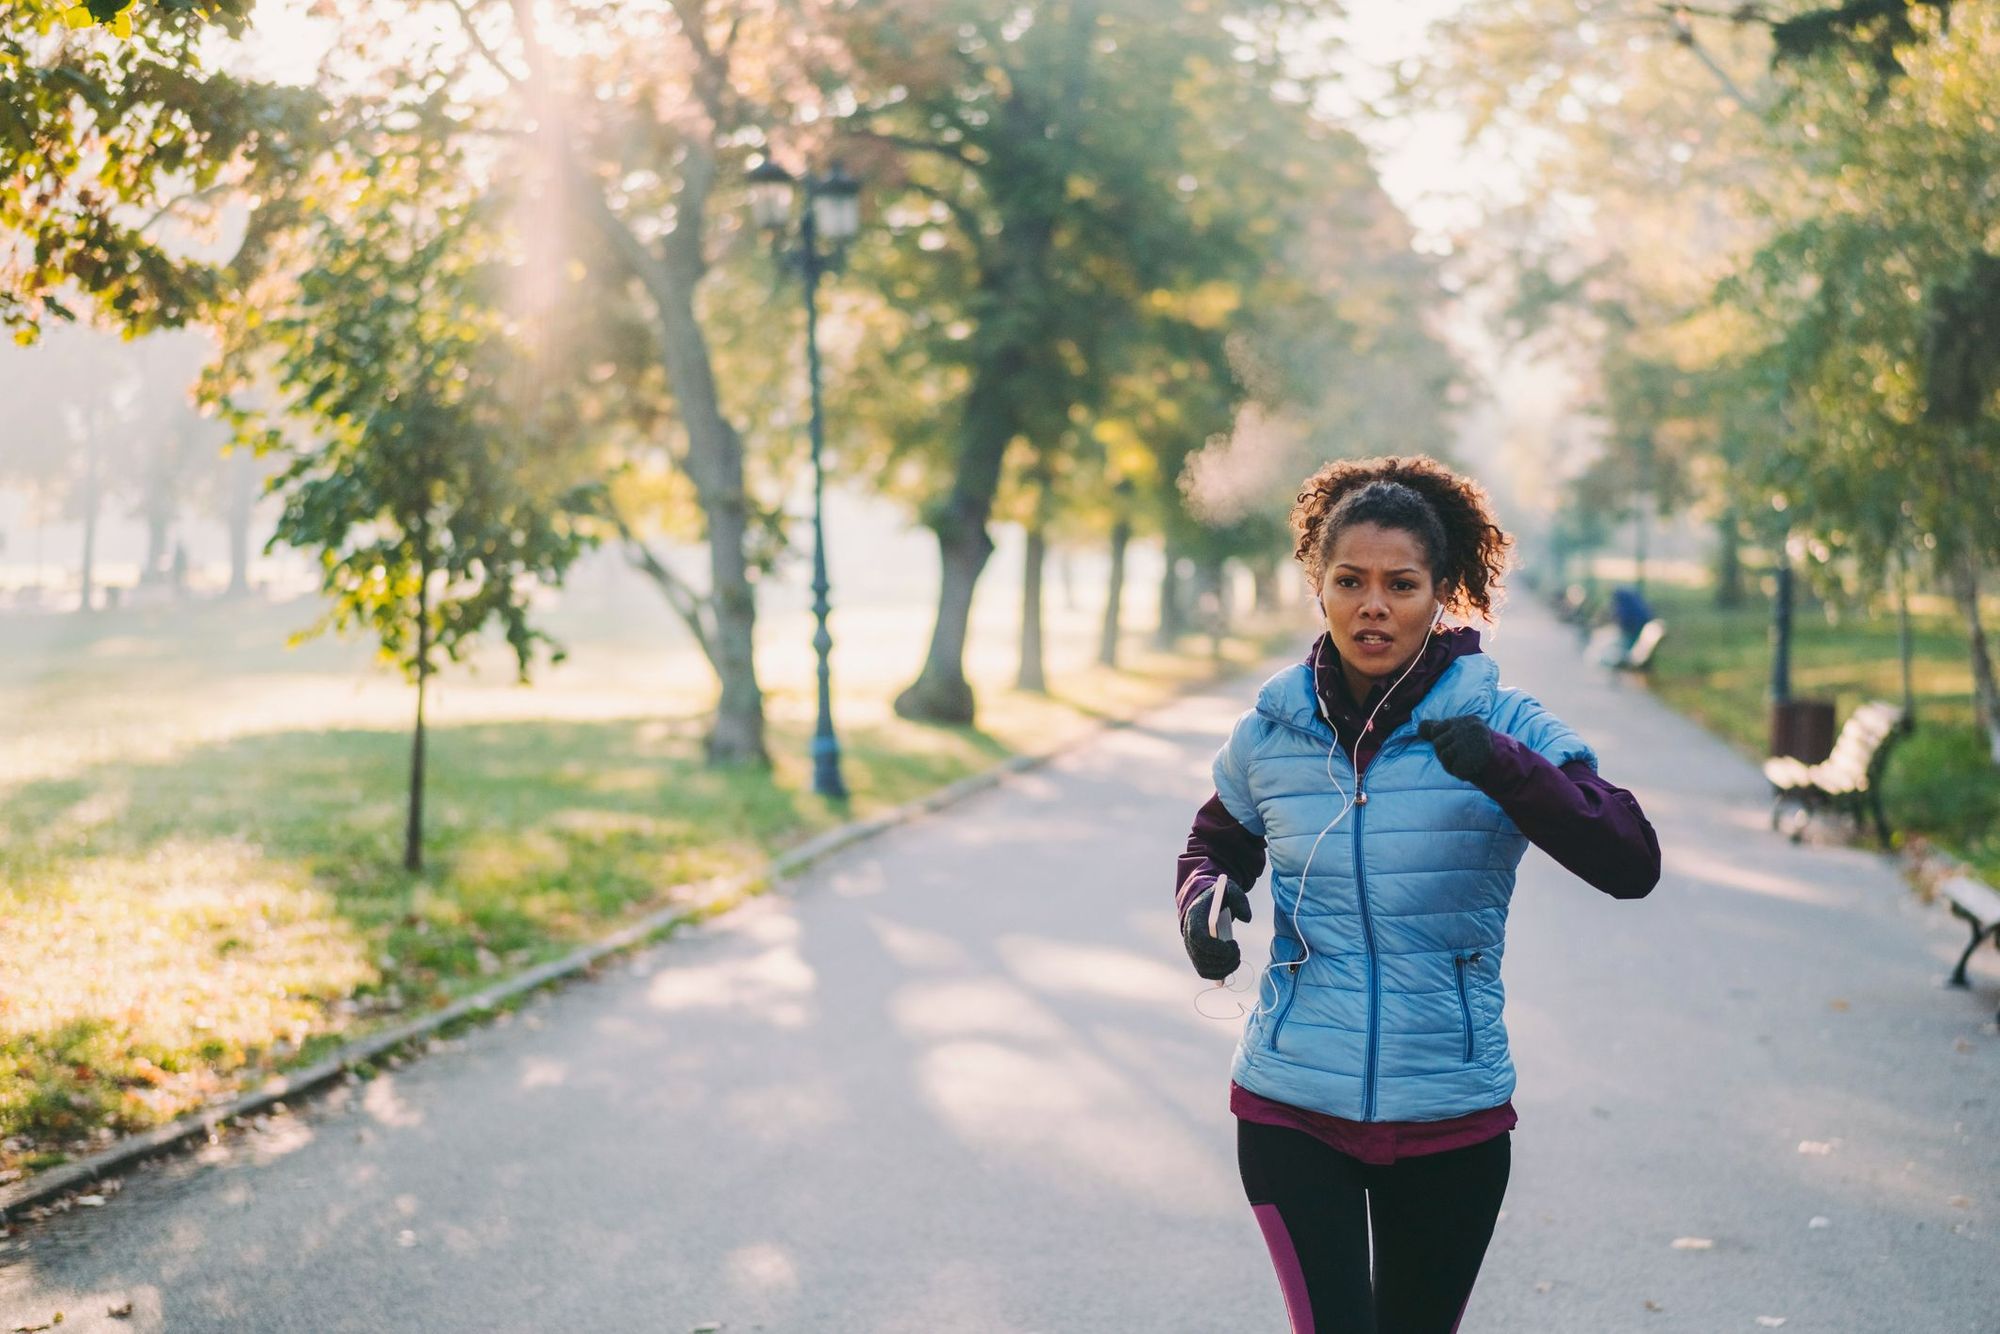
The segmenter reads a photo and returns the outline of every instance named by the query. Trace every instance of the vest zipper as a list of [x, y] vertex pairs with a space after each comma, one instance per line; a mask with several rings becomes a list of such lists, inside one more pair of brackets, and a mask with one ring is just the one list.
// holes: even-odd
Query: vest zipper
[[1456, 971], [1458, 995], [1461, 1007], [1465, 1036], [1464, 1061], [1469, 1064], [1475, 1057], [1475, 1045], [1474, 1032], [1470, 1012], [1466, 970], [1468, 966], [1476, 965], [1484, 955], [1480, 951], [1467, 955], [1457, 955], [1454, 960]]
[[[1354, 866], [1358, 901], [1360, 905], [1369, 980], [1369, 1015], [1366, 1063], [1364, 1069], [1364, 1106], [1362, 1120], [1376, 1120], [1377, 1066], [1379, 1039], [1379, 960], [1373, 933], [1365, 877], [1362, 837], [1367, 799], [1361, 776], [1357, 771], [1353, 832]], [[1380, 760], [1379, 750], [1374, 759]]]

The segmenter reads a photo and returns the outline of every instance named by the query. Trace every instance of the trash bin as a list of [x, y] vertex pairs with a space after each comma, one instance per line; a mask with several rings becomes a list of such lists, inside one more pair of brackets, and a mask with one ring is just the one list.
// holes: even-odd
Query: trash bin
[[1814, 699], [1792, 699], [1773, 705], [1770, 722], [1770, 753], [1774, 756], [1790, 756], [1808, 764], [1821, 762], [1830, 755], [1835, 739], [1835, 706], [1833, 701]]

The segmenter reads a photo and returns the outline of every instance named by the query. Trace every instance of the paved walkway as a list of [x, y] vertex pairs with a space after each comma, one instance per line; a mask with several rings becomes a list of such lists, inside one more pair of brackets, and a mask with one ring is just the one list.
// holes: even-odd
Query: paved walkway
[[[389, 1074], [211, 1154], [140, 1172], [110, 1204], [40, 1225], [0, 1273], [0, 1330], [66, 1313], [61, 1329], [255, 1332], [629, 1330], [878, 1334], [1282, 1331], [1283, 1306], [1236, 1181], [1224, 1086], [1236, 1025], [1201, 1019], [1168, 910], [1170, 866], [1207, 784], [1207, 760], [1254, 682], [1188, 698], [1002, 788], [847, 852], [777, 895]], [[1752, 767], [1644, 695], [1580, 668], [1568, 634], [1524, 604], [1489, 645], [1506, 670], [1599, 744], [1607, 774], [1636, 789], [1668, 846], [1668, 876], [1649, 901], [1620, 904], [1596, 895], [1535, 854], [1523, 870], [1509, 954], [1509, 1014], [1520, 1073], [1514, 1183], [1465, 1332], [1752, 1331], [1992, 1331], [1999, 1327], [2000, 1060], [1990, 963], [1973, 995], [1938, 987], [1961, 935], [1941, 911], [1917, 906], [1882, 860], [1863, 852], [1792, 847], [1765, 831], [1761, 785]]]

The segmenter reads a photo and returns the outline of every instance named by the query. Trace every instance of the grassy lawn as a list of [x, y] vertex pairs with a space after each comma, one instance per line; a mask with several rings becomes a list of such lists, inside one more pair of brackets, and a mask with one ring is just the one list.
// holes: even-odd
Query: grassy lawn
[[876, 814], [1025, 750], [1045, 750], [1108, 716], [1126, 715], [1216, 672], [1253, 665], [1276, 643], [1303, 639], [1291, 623], [1251, 625], [1212, 663], [1204, 639], [1182, 654], [1152, 653], [1131, 635], [1122, 671], [1095, 668], [1091, 609], [1052, 615], [1050, 697], [1013, 692], [1006, 637], [989, 632], [968, 665], [982, 704], [978, 728], [926, 728], [895, 718], [887, 701], [922, 655], [928, 608], [856, 608], [845, 627], [857, 651], [835, 663], [848, 809], [810, 793], [811, 675], [798, 625], [777, 617], [759, 647], [791, 655], [768, 671], [771, 772], [711, 772], [699, 761], [706, 668], [685, 649], [667, 652], [622, 619], [564, 624], [573, 661], [524, 691], [496, 664], [446, 676], [432, 732], [425, 873], [400, 869], [410, 694], [354, 644], [316, 642], [290, 654], [276, 646], [311, 613], [297, 606], [207, 604], [79, 619], [24, 618], [0, 678], [0, 1068], [0, 1182], [56, 1163], [116, 1134], [146, 1128], [315, 1059], [337, 1044], [565, 952], [672, 900], [675, 886], [761, 866], [772, 854], [848, 819]]
[[[1941, 602], [1921, 604], [1914, 618], [1914, 685], [1919, 729], [1893, 751], [1883, 790], [1888, 813], [1899, 836], [1919, 835], [1976, 864], [1991, 882], [2000, 883], [2000, 772], [1989, 761], [1985, 741], [1974, 726], [1967, 638], [1960, 619]], [[1767, 753], [1770, 606], [1759, 598], [1731, 612], [1716, 608], [1707, 589], [1648, 585], [1648, 596], [1670, 628], [1653, 666], [1652, 686], [1665, 700], [1756, 758]], [[1896, 620], [1892, 608], [1867, 615], [1833, 613], [1802, 600], [1795, 614], [1792, 654], [1794, 695], [1834, 700], [1838, 726], [1861, 701], [1878, 698], [1900, 703], [1902, 690]]]

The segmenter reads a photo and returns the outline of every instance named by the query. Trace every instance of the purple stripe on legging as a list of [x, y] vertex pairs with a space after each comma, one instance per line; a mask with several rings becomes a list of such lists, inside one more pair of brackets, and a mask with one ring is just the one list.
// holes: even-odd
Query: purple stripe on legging
[[1253, 1205], [1253, 1211], [1261, 1228], [1277, 1272], [1292, 1328], [1292, 1334], [1314, 1334], [1314, 1319], [1299, 1258], [1288, 1230], [1276, 1206], [1267, 1203]]
[[1460, 1311], [1454, 1321], [1453, 1325], [1449, 1334], [1457, 1334], [1465, 1312], [1469, 1304], [1470, 1293], [1469, 1292], [1466, 1301], [1462, 1303]]

